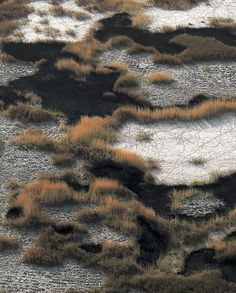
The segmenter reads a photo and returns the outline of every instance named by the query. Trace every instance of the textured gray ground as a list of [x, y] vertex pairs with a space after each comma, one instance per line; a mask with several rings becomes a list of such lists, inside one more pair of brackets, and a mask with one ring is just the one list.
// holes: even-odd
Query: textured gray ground
[[[129, 69], [137, 73], [138, 73], [138, 79], [142, 88], [146, 91], [152, 104], [156, 106], [170, 106], [178, 104], [185, 104], [195, 96], [199, 94], [205, 94], [214, 97], [225, 97], [235, 95], [236, 89], [236, 84], [235, 82], [236, 74], [235, 70], [236, 62], [225, 62], [221, 63], [217, 62], [204, 62], [179, 66], [177, 65], [172, 65], [154, 64], [151, 60], [149, 54], [129, 55], [124, 50], [116, 49], [112, 49], [104, 52], [98, 59], [102, 64], [110, 64], [115, 61], [117, 62], [121, 62], [127, 65]], [[172, 84], [150, 84], [144, 80], [147, 75], [154, 71], [167, 72], [172, 74], [175, 80]]]

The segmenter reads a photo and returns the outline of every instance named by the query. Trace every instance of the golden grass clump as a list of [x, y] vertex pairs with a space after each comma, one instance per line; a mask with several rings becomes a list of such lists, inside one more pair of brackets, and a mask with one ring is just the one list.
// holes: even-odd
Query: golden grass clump
[[36, 148], [46, 150], [53, 150], [55, 146], [55, 144], [53, 140], [51, 138], [44, 134], [42, 129], [37, 128], [35, 129], [30, 129], [25, 131], [25, 133], [18, 135], [12, 140], [12, 143], [20, 147], [32, 148]]
[[192, 0], [153, 0], [154, 4], [158, 7], [165, 8], [163, 9], [178, 10], [185, 10], [189, 9], [194, 5], [199, 2], [207, 2], [207, 0], [198, 0], [200, 1]]
[[65, 16], [69, 17], [74, 18], [81, 21], [84, 20], [91, 18], [89, 17], [91, 16], [87, 13], [82, 11], [76, 11], [69, 9], [64, 9], [63, 7], [59, 6], [54, 6], [48, 11], [51, 13], [56, 16], [60, 17]]
[[88, 40], [70, 43], [67, 44], [62, 50], [62, 52], [66, 52], [79, 57], [82, 61], [87, 62], [91, 62], [97, 54], [101, 52], [105, 49], [105, 45], [98, 41], [99, 40], [91, 39], [93, 40]]
[[84, 116], [78, 124], [70, 128], [68, 132], [68, 136], [69, 138], [72, 142], [87, 143], [91, 142], [93, 140], [99, 139], [101, 140], [110, 142], [114, 140], [115, 136], [115, 134], [112, 130], [107, 122], [106, 118], [102, 118], [97, 116], [93, 117]]
[[126, 107], [122, 107], [116, 110], [114, 114], [114, 119], [121, 122], [129, 119], [133, 119], [145, 122], [156, 122], [164, 120], [174, 119], [181, 120], [185, 121], [198, 119], [207, 118], [214, 116], [217, 114], [227, 111], [236, 111], [236, 101], [234, 100], [212, 99], [214, 100], [209, 100], [198, 105], [194, 107], [185, 109], [177, 107], [171, 107], [160, 109], [152, 110], [144, 108]]
[[154, 71], [155, 72], [151, 72], [149, 75], [148, 74], [145, 78], [146, 81], [152, 83], [170, 83], [174, 81], [175, 79], [172, 74], [166, 72], [162, 72]]
[[38, 209], [38, 204], [52, 205], [56, 205], [54, 204], [60, 205], [66, 203], [77, 202], [77, 194], [64, 182], [55, 182], [44, 179], [45, 180], [40, 180], [27, 184], [19, 193], [19, 194], [15, 200], [14, 204], [23, 208], [23, 213], [25, 218], [35, 217], [36, 215], [40, 215], [40, 211]]
[[216, 60], [220, 59], [227, 60], [236, 59], [236, 48], [225, 44], [215, 38], [209, 37], [192, 36], [187, 34], [183, 34], [177, 36], [173, 38], [170, 42], [178, 44], [187, 47], [184, 51], [177, 55], [181, 60], [183, 62], [188, 62], [200, 60]]
[[14, 105], [10, 105], [7, 110], [6, 112], [9, 117], [13, 120], [23, 121], [38, 122], [46, 121], [51, 120], [55, 120], [56, 116], [56, 113], [43, 109], [34, 107], [28, 104], [18, 103], [20, 104]]
[[89, 10], [96, 10], [101, 12], [104, 11], [112, 11], [121, 12], [125, 11], [130, 12], [128, 11], [133, 12], [141, 9], [142, 6], [140, 2], [136, 0], [101, 0], [103, 1], [92, 0], [86, 1], [88, 0], [76, 0], [75, 2], [79, 5], [84, 6]]
[[2, 251], [10, 249], [14, 249], [19, 247], [19, 243], [18, 239], [17, 239], [14, 237], [8, 235], [0, 234], [0, 251]]
[[80, 63], [76, 62], [73, 58], [61, 58], [55, 63], [55, 67], [60, 71], [68, 71], [72, 72], [78, 76], [85, 76], [89, 75], [92, 71], [93, 69], [91, 65], [90, 64]]
[[111, 193], [117, 193], [121, 188], [121, 184], [116, 180], [114, 180], [106, 178], [98, 178], [91, 184], [90, 189], [91, 197], [94, 199], [96, 199], [103, 195]]
[[211, 17], [210, 16], [209, 21], [210, 26], [218, 28], [221, 28], [230, 30], [235, 31], [236, 29], [236, 22], [231, 18], [215, 17]]
[[147, 162], [137, 154], [136, 153], [121, 149], [114, 149], [114, 159], [116, 162], [130, 166], [136, 167], [141, 169], [146, 170], [148, 169], [148, 162]]
[[172, 55], [164, 53], [158, 53], [153, 55], [152, 56], [152, 60], [154, 63], [158, 63], [160, 64], [164, 63], [165, 64], [169, 64], [178, 65], [182, 63], [182, 61], [178, 54]]
[[[128, 70], [127, 71], [123, 71], [121, 75], [116, 81], [113, 89], [116, 91], [118, 91], [123, 88], [129, 88], [136, 87], [138, 86], [137, 75], [135, 73]], [[122, 66], [121, 69], [119, 70], [122, 70]], [[115, 68], [120, 68], [118, 67], [117, 67]]]

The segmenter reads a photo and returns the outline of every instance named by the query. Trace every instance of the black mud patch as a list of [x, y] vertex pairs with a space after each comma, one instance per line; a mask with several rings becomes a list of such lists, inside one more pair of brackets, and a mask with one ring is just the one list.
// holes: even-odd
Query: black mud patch
[[23, 209], [20, 207], [14, 207], [12, 208], [11, 208], [7, 211], [6, 216], [6, 218], [12, 220], [22, 217], [24, 213], [23, 214]]
[[[228, 31], [223, 29], [213, 28], [184, 28], [169, 32], [162, 33], [158, 32], [153, 33], [149, 31], [133, 27], [132, 26], [129, 21], [130, 17], [128, 14], [120, 14], [100, 21], [103, 27], [95, 32], [95, 37], [101, 41], [106, 41], [112, 37], [120, 35], [124, 35], [130, 38], [135, 41], [135, 42], [144, 46], [151, 46], [155, 47], [158, 51], [162, 53], [177, 54], [182, 52], [185, 48], [185, 47], [174, 43], [170, 43], [170, 40], [175, 37], [182, 34], [188, 34], [192, 36], [213, 37], [218, 40], [228, 45], [232, 46], [236, 46], [236, 40], [234, 35]], [[120, 17], [121, 21], [119, 23], [118, 18]], [[126, 17], [126, 21], [124, 20]]]
[[115, 162], [111, 161], [103, 161], [105, 162], [95, 164], [91, 166], [87, 167], [88, 171], [97, 177], [104, 177], [117, 180], [123, 184], [127, 188], [137, 195], [139, 200], [149, 207], [153, 209], [160, 214], [165, 215], [169, 214], [170, 210], [169, 206], [170, 200], [168, 194], [171, 188], [171, 187], [163, 185], [158, 185], [150, 183], [145, 183], [144, 180], [145, 173], [141, 170], [137, 168], [128, 166], [124, 166]]
[[65, 43], [63, 42], [35, 42], [31, 43], [13, 42], [6, 42], [8, 43], [4, 43], [2, 47], [3, 51], [17, 59], [22, 61], [33, 62], [38, 61], [42, 59], [46, 59], [52, 61], [57, 59], [60, 54], [62, 49], [65, 45]]
[[225, 177], [220, 177], [215, 183], [203, 185], [204, 186], [200, 186], [197, 188], [203, 189], [201, 190], [212, 192], [215, 196], [219, 198], [225, 203], [226, 207], [230, 209], [234, 208], [236, 201], [235, 193], [236, 187], [236, 173], [234, 173], [230, 175]]
[[140, 183], [136, 192], [138, 194], [138, 198], [147, 206], [153, 208], [158, 214], [163, 215], [169, 215], [170, 211], [170, 198], [168, 195], [170, 188], [168, 187], [169, 186], [146, 183]]
[[106, 177], [111, 179], [115, 179], [119, 181], [127, 188], [135, 192], [136, 189], [138, 184], [143, 181], [144, 173], [143, 171], [137, 168], [129, 166], [125, 166], [121, 164], [111, 161], [102, 161], [104, 162], [97, 163], [93, 165], [88, 167], [88, 171], [92, 172], [91, 173], [97, 177]]
[[219, 269], [221, 272], [224, 279], [231, 282], [236, 282], [236, 277], [235, 273], [236, 265], [236, 257], [234, 256], [229, 257], [226, 259], [219, 259], [215, 258], [215, 253], [214, 249], [200, 249], [189, 254], [185, 260], [184, 270], [182, 272], [183, 275], [190, 275], [198, 271], [202, 271], [208, 269]]
[[64, 113], [68, 117], [69, 121], [74, 122], [84, 115], [93, 115], [104, 116], [112, 114], [119, 106], [126, 105], [144, 106], [146, 103], [138, 101], [127, 95], [119, 93], [115, 93], [117, 97], [116, 101], [103, 99], [103, 94], [106, 92], [113, 92], [113, 88], [114, 84], [120, 75], [120, 73], [116, 71], [112, 71], [104, 75], [100, 75], [92, 72], [86, 79], [78, 78], [70, 72], [59, 72], [53, 65], [47, 64], [40, 67], [40, 70], [35, 75], [21, 78], [17, 80], [10, 82], [7, 87], [0, 87], [0, 95], [6, 97], [10, 96], [15, 101], [19, 100], [17, 93], [22, 92], [33, 91], [42, 98], [42, 106], [47, 109]]
[[85, 244], [80, 245], [80, 248], [84, 250], [88, 253], [97, 254], [102, 252], [102, 246], [101, 244], [87, 243]]
[[228, 240], [236, 240], [236, 230], [232, 232], [227, 235], [225, 239]]
[[54, 225], [53, 228], [56, 233], [63, 235], [73, 234], [75, 231], [75, 229], [73, 225], [67, 224], [65, 225]]
[[166, 235], [162, 232], [158, 232], [154, 230], [150, 224], [144, 219], [142, 217], [138, 217], [138, 221], [141, 229], [142, 229], [142, 232], [140, 238], [139, 237], [138, 242], [140, 249], [140, 255], [138, 259], [138, 263], [144, 266], [149, 266], [155, 263], [158, 259], [161, 253], [163, 253], [166, 251], [168, 244], [168, 239]]

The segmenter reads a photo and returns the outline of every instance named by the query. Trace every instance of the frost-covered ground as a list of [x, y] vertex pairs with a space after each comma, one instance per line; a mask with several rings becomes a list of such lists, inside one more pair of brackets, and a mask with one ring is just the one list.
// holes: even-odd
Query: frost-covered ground
[[[83, 39], [83, 38], [90, 28], [92, 28], [96, 22], [102, 18], [104, 18], [106, 14], [93, 12], [93, 13], [86, 11], [82, 8], [76, 5], [73, 0], [60, 2], [60, 6], [66, 9], [72, 10], [76, 12], [84, 12], [88, 13], [89, 17], [88, 19], [80, 20], [72, 17], [64, 16], [60, 16], [60, 17], [52, 15], [49, 10], [54, 6], [46, 1], [32, 1], [30, 4], [34, 10], [28, 17], [28, 21], [17, 30], [15, 32], [13, 38], [28, 42], [47, 40], [72, 41], [78, 41]], [[73, 30], [74, 34], [72, 35], [67, 32]], [[43, 15], [40, 14], [39, 11], [44, 11]], [[47, 22], [43, 23], [46, 18]]]
[[189, 27], [205, 27], [209, 26], [209, 18], [221, 17], [226, 18], [230, 18], [236, 21], [236, 0], [209, 0], [209, 5], [203, 2], [189, 10], [167, 10], [154, 7], [148, 8], [145, 10], [146, 14], [150, 16], [150, 21], [149, 30], [155, 31], [162, 30], [163, 26], [167, 27], [174, 27], [178, 26]]
[[[235, 70], [236, 66], [236, 62], [202, 62], [193, 64], [181, 65], [154, 64], [151, 60], [149, 54], [128, 55], [125, 50], [115, 49], [106, 51], [97, 58], [102, 64], [110, 64], [115, 61], [126, 64], [129, 68], [131, 70], [138, 73], [138, 79], [142, 88], [147, 92], [149, 98], [153, 105], [158, 106], [167, 106], [187, 103], [191, 98], [200, 93], [215, 97], [221, 97], [234, 95], [236, 91], [236, 84], [235, 82], [236, 74]], [[170, 84], [151, 84], [145, 81], [145, 77], [152, 71], [170, 72], [176, 80]]]
[[[157, 160], [160, 164], [160, 170], [158, 169], [153, 172], [157, 182], [166, 183], [172, 185], [180, 183], [190, 184], [196, 181], [202, 181], [210, 179], [212, 174], [221, 172], [236, 171], [236, 118], [235, 114], [225, 114], [213, 119], [188, 122], [167, 121], [154, 124], [143, 125], [138, 123], [127, 123], [120, 131], [120, 140], [115, 146], [136, 152], [143, 156]], [[144, 142], [137, 141], [136, 135], [143, 132], [151, 134], [151, 140]], [[191, 160], [197, 159], [195, 158], [204, 160], [203, 164], [194, 164]]]

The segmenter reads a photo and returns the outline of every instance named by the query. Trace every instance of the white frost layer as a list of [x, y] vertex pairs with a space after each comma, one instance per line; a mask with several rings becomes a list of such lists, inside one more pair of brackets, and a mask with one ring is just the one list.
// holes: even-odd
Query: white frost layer
[[[30, 3], [34, 10], [28, 17], [28, 22], [21, 27], [15, 33], [15, 38], [26, 42], [30, 42], [46, 40], [71, 41], [78, 41], [82, 40], [90, 28], [94, 26], [95, 23], [107, 14], [101, 13], [93, 13], [86, 11], [80, 7], [78, 7], [75, 3], [72, 0], [68, 1], [64, 1], [61, 6], [66, 9], [70, 9], [77, 12], [77, 11], [86, 12], [91, 18], [84, 20], [78, 20], [74, 18], [65, 16], [61, 17], [53, 16], [48, 10], [54, 6], [49, 4], [45, 1], [37, 1]], [[38, 32], [36, 28], [37, 28], [44, 30], [50, 28], [60, 31], [52, 36], [43, 32]], [[40, 16], [37, 12], [37, 10], [47, 11], [44, 16]], [[73, 36], [66, 33], [68, 30], [72, 30], [76, 33]], [[46, 18], [49, 22], [45, 24], [39, 23]], [[23, 36], [18, 37], [17, 35], [18, 33]]]
[[174, 27], [178, 26], [191, 27], [205, 27], [209, 26], [209, 18], [214, 17], [232, 18], [235, 22], [236, 18], [236, 0], [210, 0], [208, 5], [204, 2], [196, 6], [189, 10], [167, 10], [154, 7], [149, 8], [145, 10], [146, 13], [151, 19], [149, 27], [150, 30], [155, 31], [159, 30], [163, 26], [167, 26]]
[[[196, 181], [209, 180], [213, 173], [232, 171], [236, 171], [236, 116], [233, 114], [225, 114], [210, 120], [203, 120], [191, 122], [180, 122], [174, 121], [162, 122], [150, 125], [144, 125], [136, 123], [128, 123], [120, 130], [120, 142], [114, 146], [136, 152], [142, 156], [149, 158], [156, 159], [160, 164], [160, 170], [152, 171], [155, 177], [157, 182], [166, 183], [172, 185], [180, 183], [190, 184]], [[151, 141], [143, 142], [136, 141], [137, 134], [141, 132], [146, 132], [151, 134]], [[195, 165], [189, 161], [194, 158], [202, 158], [206, 162], [202, 165]]]
[[[236, 62], [225, 62], [221, 63], [217, 62], [203, 62], [178, 66], [174, 65], [154, 64], [151, 60], [149, 54], [129, 55], [124, 50], [116, 49], [108, 50], [99, 56], [98, 60], [103, 64], [110, 64], [115, 61], [126, 64], [130, 70], [138, 73], [138, 78], [140, 85], [147, 93], [149, 98], [153, 105], [158, 106], [168, 106], [187, 103], [192, 97], [199, 94], [203, 94], [215, 97], [223, 97], [233, 95], [235, 95], [236, 89], [236, 84], [235, 82], [236, 74], [235, 70], [236, 66]], [[154, 71], [158, 71], [171, 73], [176, 80], [170, 84], [152, 84], [145, 82], [145, 78], [149, 73]]]

